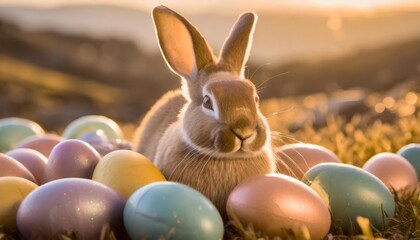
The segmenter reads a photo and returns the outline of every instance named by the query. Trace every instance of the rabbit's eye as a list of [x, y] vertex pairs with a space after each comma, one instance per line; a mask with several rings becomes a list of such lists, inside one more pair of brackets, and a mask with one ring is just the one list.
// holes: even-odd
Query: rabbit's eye
[[204, 96], [203, 101], [203, 107], [210, 110], [213, 110], [212, 102], [209, 96], [205, 95], [207, 96]]

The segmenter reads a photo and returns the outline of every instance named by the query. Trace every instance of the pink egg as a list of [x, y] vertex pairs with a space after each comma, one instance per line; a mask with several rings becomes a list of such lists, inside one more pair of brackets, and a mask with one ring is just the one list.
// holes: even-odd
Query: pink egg
[[384, 152], [376, 155], [371, 158], [364, 164], [363, 169], [369, 172], [379, 178], [389, 188], [393, 188], [398, 191], [408, 188], [408, 189], [412, 189], [416, 188], [418, 181], [416, 172], [413, 166], [405, 159], [399, 155], [391, 153]]
[[286, 174], [300, 180], [307, 171], [312, 167], [320, 163], [327, 162], [340, 162], [340, 159], [331, 151], [324, 147], [313, 144], [298, 143], [292, 144], [285, 145], [279, 148], [275, 151], [279, 160], [277, 163], [277, 167], [278, 173]]
[[12, 176], [24, 178], [31, 181], [35, 183], [37, 183], [37, 182], [31, 172], [22, 164], [16, 160], [6, 155], [7, 154], [0, 153], [0, 177], [8, 176]]
[[38, 183], [39, 184], [43, 184], [44, 182], [44, 173], [46, 166], [48, 160], [44, 155], [37, 151], [29, 148], [19, 148], [17, 149], [13, 149], [5, 154], [13, 158], [25, 166], [33, 175]]
[[71, 139], [69, 140], [65, 140], [56, 145], [53, 149], [48, 159], [47, 166], [45, 172], [46, 181], [51, 181], [56, 179], [72, 177], [81, 178], [86, 178], [91, 179], [94, 170], [97, 164], [101, 158], [98, 152], [91, 146], [87, 143], [83, 141], [75, 139]]
[[44, 156], [49, 157], [51, 151], [55, 145], [56, 145], [64, 139], [60, 136], [53, 134], [48, 134], [46, 135], [35, 136], [29, 137], [27, 138], [18, 143], [15, 148], [30, 148], [35, 150], [43, 154]]
[[294, 178], [281, 174], [267, 174], [250, 178], [237, 186], [231, 193], [227, 202], [227, 210], [230, 217], [235, 216], [246, 226], [250, 224], [257, 230], [273, 236], [281, 236], [289, 229], [301, 229], [305, 226], [309, 232], [311, 239], [323, 239], [327, 234], [330, 228], [331, 222], [331, 217], [327, 206], [321, 198], [313, 189]]

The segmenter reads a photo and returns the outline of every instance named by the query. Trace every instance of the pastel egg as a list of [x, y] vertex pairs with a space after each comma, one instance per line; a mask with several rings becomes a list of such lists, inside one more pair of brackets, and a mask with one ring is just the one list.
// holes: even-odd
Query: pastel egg
[[41, 153], [48, 158], [54, 146], [56, 145], [64, 139], [60, 136], [53, 134], [47, 134], [45, 135], [38, 135], [29, 137], [19, 142], [15, 147], [16, 148], [28, 148], [33, 149]]
[[340, 160], [333, 152], [326, 148], [315, 144], [295, 143], [297, 144], [291, 144], [285, 145], [279, 148], [275, 151], [280, 161], [277, 161], [277, 167], [278, 173], [286, 174], [300, 180], [303, 177], [304, 173], [312, 167], [320, 163], [327, 162], [334, 162], [338, 163]]
[[86, 178], [91, 179], [94, 170], [101, 157], [97, 151], [91, 146], [87, 143], [83, 141], [75, 139], [69, 139], [61, 142], [54, 147], [48, 159], [47, 166], [45, 171], [45, 175], [46, 181], [51, 181], [55, 179], [71, 177]]
[[109, 153], [116, 150], [123, 149], [131, 150], [132, 148], [131, 144], [126, 141], [122, 139], [108, 139], [104, 132], [100, 129], [95, 131], [87, 133], [82, 135], [79, 139], [88, 143], [97, 150], [100, 155], [104, 156]]
[[131, 194], [141, 187], [147, 184], [158, 181], [165, 181], [166, 179], [158, 168], [147, 158], [139, 153], [129, 150], [116, 150], [104, 156], [102, 160], [97, 165], [93, 173], [92, 179], [102, 183], [114, 189], [127, 199], [128, 199]]
[[16, 160], [6, 155], [7, 154], [0, 153], [0, 177], [8, 176], [12, 176], [24, 178], [35, 183], [37, 182], [35, 178], [31, 172], [22, 164]]
[[111, 119], [104, 116], [94, 115], [87, 115], [89, 116], [84, 116], [77, 119], [71, 122], [65, 129], [63, 133], [63, 137], [67, 139], [78, 138], [84, 135], [84, 134], [92, 132], [98, 130], [102, 130], [108, 139], [122, 138], [122, 131], [116, 122]]
[[397, 154], [400, 155], [409, 161], [416, 171], [418, 177], [418, 181], [420, 181], [420, 144], [418, 143], [413, 143], [405, 146], [398, 151]]
[[158, 239], [162, 238], [174, 240], [194, 239], [211, 240], [223, 239], [224, 228], [222, 219], [219, 213], [213, 204], [203, 195], [197, 191], [183, 184], [172, 182], [157, 182], [146, 185], [135, 192], [128, 200], [124, 210], [124, 223], [128, 233], [132, 239]]
[[249, 178], [234, 188], [229, 197], [227, 203], [227, 211], [230, 218], [237, 217], [244, 226], [251, 224], [257, 230], [273, 236], [281, 236], [289, 229], [300, 229], [305, 226], [309, 231], [311, 239], [323, 239], [328, 233], [331, 223], [331, 217], [328, 208], [318, 194], [308, 186], [294, 178], [281, 174], [267, 174]]
[[27, 148], [18, 148], [10, 151], [6, 153], [6, 154], [19, 162], [25, 166], [32, 174], [35, 178], [38, 184], [42, 184], [45, 182], [44, 179], [44, 173], [48, 159], [42, 154], [39, 152], [35, 150]]
[[34, 122], [26, 119], [18, 118], [5, 118], [0, 120], [0, 152], [5, 152], [15, 147], [16, 143], [28, 137], [35, 135], [40, 135], [45, 133], [41, 126]]
[[[392, 195], [384, 183], [380, 181], [377, 177], [362, 169], [351, 165], [335, 163], [321, 163], [310, 169], [304, 176], [302, 180], [318, 193], [329, 207], [332, 215], [333, 224], [341, 228], [345, 234], [358, 232], [356, 218], [359, 216], [369, 219], [370, 223], [377, 229], [382, 229], [389, 224], [389, 218], [394, 217], [395, 203]], [[383, 213], [385, 213], [388, 217], [384, 217]]]
[[364, 164], [363, 169], [369, 172], [377, 177], [389, 187], [394, 189], [398, 191], [406, 189], [414, 190], [417, 186], [418, 180], [416, 172], [412, 165], [408, 161], [402, 157], [396, 154], [390, 153], [379, 153], [371, 158]]
[[79, 239], [100, 239], [102, 229], [109, 224], [110, 229], [115, 233], [117, 238], [120, 239], [124, 237], [123, 216], [125, 201], [118, 193], [104, 185], [91, 180], [78, 178], [66, 178], [52, 181], [41, 186], [30, 193], [22, 202], [17, 213], [17, 225], [20, 232], [26, 239], [61, 239], [60, 235], [64, 233], [76, 233]]
[[39, 187], [34, 183], [21, 177], [0, 177], [0, 226], [2, 225], [10, 229], [16, 229], [16, 215], [20, 204], [27, 195], [36, 188]]

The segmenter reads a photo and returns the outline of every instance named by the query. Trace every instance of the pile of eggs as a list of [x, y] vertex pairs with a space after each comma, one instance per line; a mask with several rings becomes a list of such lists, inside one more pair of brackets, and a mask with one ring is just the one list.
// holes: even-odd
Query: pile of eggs
[[[70, 123], [65, 129], [62, 135], [48, 134], [36, 123], [25, 119], [15, 118], [0, 119], [0, 225], [12, 230], [17, 229], [26, 239], [58, 238], [62, 235], [76, 234], [80, 239], [99, 239], [105, 229], [110, 229], [118, 239], [223, 239], [224, 223], [218, 211], [208, 199], [197, 191], [183, 184], [167, 181], [158, 168], [146, 157], [132, 150], [131, 145], [123, 139], [122, 131], [114, 121], [103, 116], [90, 115], [82, 117]], [[250, 224], [257, 230], [275, 236], [284, 234], [289, 229], [306, 232], [313, 239], [322, 239], [328, 234], [332, 225], [340, 227], [345, 234], [358, 233], [356, 218], [360, 216], [366, 218], [377, 229], [384, 229], [394, 215], [395, 205], [391, 190], [400, 191], [417, 189], [420, 173], [420, 144], [409, 144], [396, 153], [379, 153], [368, 160], [362, 168], [342, 163], [332, 151], [318, 145], [298, 143], [283, 146], [275, 150], [277, 158], [277, 173], [252, 177], [241, 183], [231, 192], [226, 205], [229, 218], [238, 220], [243, 224]]]
[[39, 125], [26, 119], [10, 118], [0, 119], [0, 225], [11, 230], [17, 230], [26, 239], [58, 239], [62, 236], [76, 236], [80, 239], [100, 239], [106, 229], [110, 229], [117, 239], [156, 239], [160, 238], [183, 239], [222, 239], [224, 231], [223, 221], [219, 213], [212, 203], [198, 191], [179, 183], [167, 182], [160, 170], [155, 167], [151, 161], [139, 153], [131, 150], [131, 145], [123, 140], [122, 131], [114, 121], [103, 116], [92, 116], [80, 117], [69, 124], [61, 136], [46, 133]]

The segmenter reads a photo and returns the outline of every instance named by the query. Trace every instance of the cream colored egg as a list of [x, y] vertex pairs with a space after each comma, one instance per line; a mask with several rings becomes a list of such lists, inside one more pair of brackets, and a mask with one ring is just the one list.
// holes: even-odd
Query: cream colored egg
[[18, 177], [7, 176], [5, 177], [0, 177], [0, 224], [10, 229], [16, 229], [16, 215], [20, 204], [27, 195], [31, 192], [38, 187], [36, 184], [26, 179]]
[[369, 172], [379, 178], [388, 188], [392, 188], [398, 191], [402, 190], [407, 188], [412, 190], [416, 188], [418, 182], [417, 177], [416, 171], [412, 165], [405, 159], [399, 155], [391, 153], [384, 152], [376, 155], [371, 158], [364, 164], [363, 169]]
[[147, 158], [139, 153], [129, 150], [116, 150], [104, 156], [102, 160], [97, 165], [94, 171], [92, 179], [102, 183], [112, 188], [121, 194], [127, 200], [136, 190], [145, 185], [153, 182], [162, 181], [166, 181], [166, 179], [158, 168]]

